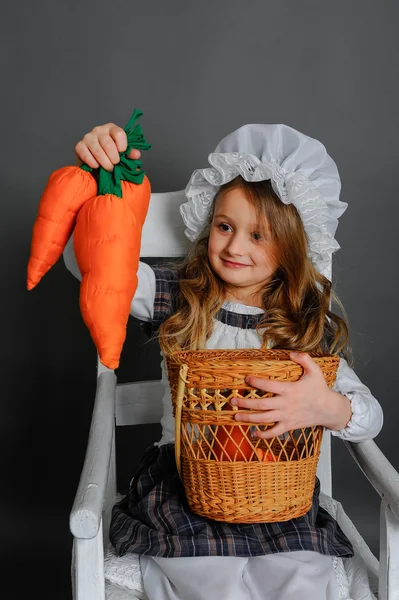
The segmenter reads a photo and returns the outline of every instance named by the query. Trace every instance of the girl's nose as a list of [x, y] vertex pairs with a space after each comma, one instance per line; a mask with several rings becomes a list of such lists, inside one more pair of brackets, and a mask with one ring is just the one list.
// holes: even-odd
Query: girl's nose
[[241, 237], [239, 234], [234, 234], [230, 239], [227, 248], [230, 254], [237, 256], [242, 256], [246, 254], [247, 253], [245, 239], [244, 240], [242, 235]]

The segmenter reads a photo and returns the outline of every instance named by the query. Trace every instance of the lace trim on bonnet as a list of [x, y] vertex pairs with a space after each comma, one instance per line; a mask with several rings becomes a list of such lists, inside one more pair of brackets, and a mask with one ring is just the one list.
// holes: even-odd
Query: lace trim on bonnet
[[[337, 217], [343, 213], [348, 204], [339, 201], [340, 181], [335, 164], [327, 154], [323, 145], [319, 142], [285, 125], [246, 125], [226, 137], [208, 158], [211, 167], [194, 171], [186, 188], [185, 193], [188, 201], [180, 206], [180, 212], [186, 227], [185, 234], [192, 242], [199, 236], [210, 213], [215, 195], [221, 186], [240, 175], [248, 182], [260, 181], [270, 179], [273, 189], [284, 204], [292, 203], [297, 209], [302, 219], [309, 243], [309, 257], [318, 270], [330, 278], [330, 269], [332, 254], [340, 247], [333, 234], [338, 224]], [[258, 156], [245, 152], [220, 152], [219, 149], [251, 149], [252, 145]], [[283, 164], [279, 164], [271, 157], [275, 157]], [[325, 190], [325, 198], [319, 189]], [[287, 148], [284, 156], [284, 143]]]

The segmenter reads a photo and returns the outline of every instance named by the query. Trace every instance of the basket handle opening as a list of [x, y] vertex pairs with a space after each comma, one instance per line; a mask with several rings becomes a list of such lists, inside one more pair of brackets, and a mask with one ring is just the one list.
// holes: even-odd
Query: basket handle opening
[[180, 479], [182, 479], [181, 466], [181, 419], [185, 386], [188, 382], [187, 383], [188, 364], [181, 364], [179, 371], [179, 377], [177, 389], [175, 412], [175, 457], [177, 469]]

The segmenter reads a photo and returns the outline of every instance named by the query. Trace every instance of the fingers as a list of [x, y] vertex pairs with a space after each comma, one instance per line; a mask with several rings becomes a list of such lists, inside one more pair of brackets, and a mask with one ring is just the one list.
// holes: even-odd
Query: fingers
[[111, 125], [109, 131], [109, 136], [115, 143], [117, 153], [118, 152], [125, 152], [127, 148], [127, 136], [125, 131], [121, 128], [115, 125]]
[[238, 407], [242, 408], [246, 408], [263, 411], [277, 408], [281, 403], [278, 397], [273, 397], [269, 398], [261, 398], [257, 399], [249, 398], [235, 398], [231, 399], [231, 404]]
[[[251, 385], [253, 387], [261, 390], [279, 395], [286, 395], [290, 394], [297, 384], [299, 382], [291, 382], [272, 380], [254, 376], [248, 376], [245, 380], [247, 384]], [[306, 375], [322, 373], [318, 364], [312, 359], [308, 353], [304, 352], [290, 352], [290, 358], [296, 363], [303, 367], [303, 373], [302, 378]]]
[[110, 168], [112, 169], [114, 165], [120, 162], [120, 157], [117, 145], [113, 139], [109, 134], [98, 135], [98, 145], [96, 145], [97, 152], [101, 152], [101, 156], [106, 156], [106, 160], [110, 162]]
[[114, 165], [110, 158], [109, 159], [108, 153], [115, 156], [110, 147], [110, 144], [105, 144], [106, 150], [102, 147], [101, 140], [105, 141], [103, 137], [100, 137], [95, 134], [86, 134], [82, 141], [85, 143], [89, 153], [90, 153], [96, 163], [103, 168], [108, 171], [112, 171]]
[[276, 394], [281, 395], [288, 392], [290, 387], [293, 385], [293, 382], [280, 381], [267, 379], [254, 376], [248, 376], [245, 380], [248, 385], [266, 392], [270, 392]]
[[305, 352], [290, 352], [290, 359], [299, 364], [303, 367], [304, 371], [304, 375], [308, 374], [313, 372], [320, 371], [320, 368], [315, 361], [311, 358], [309, 354]]
[[276, 423], [276, 424], [264, 431], [259, 430], [254, 433], [254, 437], [261, 439], [270, 439], [274, 437], [277, 437], [287, 432], [288, 430], [287, 426], [280, 422]]
[[85, 141], [81, 140], [81, 141], [77, 143], [74, 150], [78, 160], [79, 160], [83, 163], [86, 163], [90, 167], [94, 169], [98, 169], [100, 165], [94, 157], [88, 148]]
[[127, 154], [128, 158], [136, 160], [140, 158], [141, 157], [141, 153], [140, 151], [136, 149], [132, 149], [128, 155]]
[[[85, 135], [75, 146], [75, 153], [78, 159], [95, 169], [101, 167], [108, 171], [112, 171], [115, 165], [120, 162], [120, 154], [126, 150], [127, 146], [127, 136], [125, 131], [117, 125], [112, 123], [96, 127], [90, 132]], [[133, 149], [129, 154], [129, 158], [136, 159], [140, 158], [141, 154], [138, 150]]]
[[264, 424], [269, 423], [273, 423], [282, 419], [282, 414], [280, 410], [276, 409], [274, 410], [270, 410], [263, 412], [255, 412], [249, 411], [245, 413], [239, 413], [235, 415], [235, 421], [242, 421], [246, 423]]

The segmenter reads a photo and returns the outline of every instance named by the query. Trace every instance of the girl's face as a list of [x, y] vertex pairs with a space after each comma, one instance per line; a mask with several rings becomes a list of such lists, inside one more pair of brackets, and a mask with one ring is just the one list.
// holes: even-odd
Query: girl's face
[[240, 188], [233, 188], [216, 200], [214, 215], [212, 220], [208, 245], [208, 253], [210, 264], [219, 277], [227, 284], [232, 297], [241, 301], [259, 304], [261, 296], [261, 289], [272, 277], [277, 267], [275, 257], [275, 246], [268, 223], [260, 227], [254, 206], [248, 202], [244, 193]]

